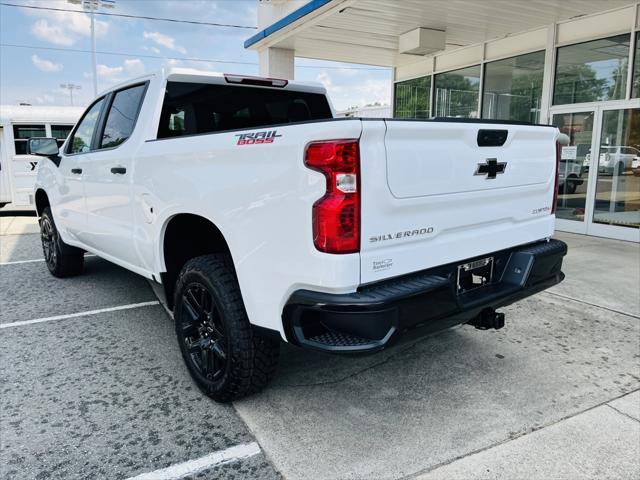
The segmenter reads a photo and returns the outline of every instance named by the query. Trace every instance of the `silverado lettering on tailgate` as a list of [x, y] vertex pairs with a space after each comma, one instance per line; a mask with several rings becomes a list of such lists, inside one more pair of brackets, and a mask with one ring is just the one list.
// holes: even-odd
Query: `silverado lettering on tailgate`
[[409, 237], [420, 236], [429, 234], [433, 233], [434, 229], [433, 227], [427, 227], [429, 228], [424, 228], [393, 233], [378, 235], [369, 237], [369, 242], [373, 243], [391, 240], [404, 238]]

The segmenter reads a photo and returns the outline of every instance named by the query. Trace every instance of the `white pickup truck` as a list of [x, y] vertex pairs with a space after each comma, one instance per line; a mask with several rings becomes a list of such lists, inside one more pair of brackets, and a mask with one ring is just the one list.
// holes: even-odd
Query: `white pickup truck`
[[553, 239], [559, 156], [558, 130], [553, 127], [451, 119], [416, 121], [384, 119], [335, 118], [322, 86], [271, 79], [170, 69], [115, 87], [91, 104], [60, 150], [54, 139], [30, 139], [30, 152], [50, 159], [41, 163], [35, 189], [46, 264], [53, 275], [61, 277], [80, 274], [85, 250], [162, 284], [185, 362], [199, 388], [217, 401], [228, 401], [261, 389], [275, 373], [281, 341], [326, 352], [345, 353], [374, 352], [407, 337], [466, 322], [482, 329], [503, 327], [505, 316], [495, 310], [554, 285], [564, 278], [561, 268], [567, 245]]

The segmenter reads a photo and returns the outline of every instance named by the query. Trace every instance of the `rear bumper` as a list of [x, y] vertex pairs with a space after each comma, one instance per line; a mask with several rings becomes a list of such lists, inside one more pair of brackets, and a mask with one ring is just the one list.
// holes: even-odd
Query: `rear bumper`
[[566, 244], [557, 240], [544, 241], [486, 254], [481, 257], [494, 257], [494, 271], [492, 284], [458, 295], [456, 291], [457, 265], [475, 260], [471, 259], [360, 287], [356, 292], [345, 294], [333, 294], [304, 290], [294, 292], [284, 308], [283, 321], [288, 341], [303, 347], [335, 353], [373, 352], [384, 348], [400, 339], [425, 334], [472, 320], [486, 309], [497, 309], [534, 294], [561, 282], [564, 278], [561, 268], [563, 258], [567, 252]]

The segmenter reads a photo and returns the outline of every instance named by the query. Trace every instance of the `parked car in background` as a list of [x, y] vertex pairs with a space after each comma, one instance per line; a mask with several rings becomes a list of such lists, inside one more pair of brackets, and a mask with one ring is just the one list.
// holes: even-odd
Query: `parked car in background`
[[638, 176], [640, 176], [640, 155], [638, 155], [632, 160], [632, 164], [631, 167], [633, 175]]
[[36, 137], [54, 137], [60, 147], [63, 143], [84, 109], [77, 107], [14, 105], [0, 105], [0, 211], [31, 211], [35, 209], [33, 189], [37, 173], [38, 164], [42, 158], [38, 156], [27, 154], [27, 143], [29, 138]]
[[634, 160], [637, 161], [640, 156], [640, 151], [634, 147], [624, 146], [601, 146], [600, 149], [598, 164], [598, 172], [610, 175], [616, 174], [621, 175], [626, 171], [632, 169]]
[[503, 327], [504, 315], [496, 310], [561, 282], [566, 244], [553, 238], [561, 136], [556, 127], [453, 119], [410, 121], [386, 119], [335, 118], [323, 85], [171, 68], [115, 87], [94, 100], [60, 150], [54, 139], [31, 139], [30, 150], [46, 157], [39, 170], [35, 193], [46, 265], [58, 277], [81, 274], [86, 250], [164, 285], [168, 307], [173, 310], [178, 344], [193, 379], [206, 394], [222, 402], [260, 391], [274, 375], [281, 341], [324, 352], [351, 354], [380, 351], [407, 334], [423, 334], [465, 322], [482, 329]]

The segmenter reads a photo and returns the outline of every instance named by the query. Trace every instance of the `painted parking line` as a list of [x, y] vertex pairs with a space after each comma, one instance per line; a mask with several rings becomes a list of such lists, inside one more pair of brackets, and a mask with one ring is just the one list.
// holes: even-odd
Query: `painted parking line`
[[[45, 261], [44, 257], [39, 259], [21, 260], [20, 261], [0, 262], [0, 266], [19, 264], [34, 263], [39, 262], [43, 262]], [[91, 254], [87, 254], [86, 253], [85, 258], [90, 257], [95, 257], [96, 255]]]
[[250, 443], [238, 445], [221, 451], [215, 452], [197, 459], [191, 460], [151, 472], [145, 473], [126, 480], [176, 480], [223, 464], [249, 458], [262, 452], [259, 446], [255, 441]]
[[18, 261], [4, 262], [0, 262], [0, 266], [10, 265], [19, 264], [31, 263], [40, 262], [44, 262], [44, 259], [35, 259], [31, 260], [24, 260]]
[[0, 324], [0, 329], [15, 327], [46, 322], [81, 317], [117, 311], [128, 310], [161, 304], [156, 299], [155, 301], [151, 301], [125, 305], [75, 313], [41, 318], [23, 321], [14, 322], [10, 323]]

